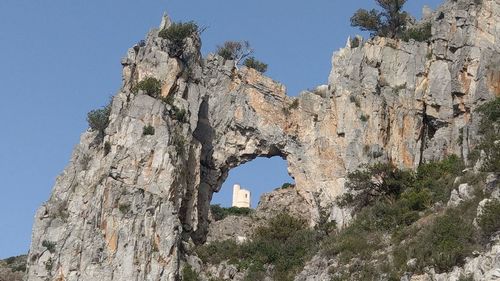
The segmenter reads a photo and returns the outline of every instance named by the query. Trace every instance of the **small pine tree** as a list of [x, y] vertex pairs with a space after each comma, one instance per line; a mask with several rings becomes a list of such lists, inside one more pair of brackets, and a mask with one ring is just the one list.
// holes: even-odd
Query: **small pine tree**
[[161, 95], [161, 81], [153, 77], [147, 77], [138, 83], [132, 90], [133, 93], [137, 94], [139, 90], [143, 91], [145, 94], [150, 96], [156, 98]]
[[375, 9], [370, 10], [360, 9], [351, 17], [351, 25], [355, 27], [359, 27], [361, 30], [370, 32], [372, 36], [378, 36], [394, 38], [400, 38], [407, 25], [408, 18], [408, 14], [402, 10], [403, 7], [407, 0], [376, 0], [376, 3], [382, 8], [382, 12]]
[[261, 73], [265, 73], [267, 70], [268, 65], [256, 59], [252, 56], [246, 59], [243, 64], [247, 67], [250, 68], [254, 69]]
[[159, 32], [159, 37], [169, 40], [167, 45], [169, 54], [172, 57], [181, 57], [185, 48], [186, 39], [189, 37], [200, 33], [200, 29], [196, 23], [192, 21], [187, 22], [183, 22], [173, 23], [168, 27], [164, 29]]
[[96, 131], [98, 132], [100, 136], [104, 136], [104, 131], [107, 127], [109, 124], [109, 118], [111, 111], [111, 104], [108, 104], [108, 105], [100, 109], [96, 109], [91, 111], [87, 114], [87, 119], [89, 126], [92, 131]]
[[250, 43], [247, 41], [227, 41], [222, 45], [217, 46], [216, 53], [222, 57], [227, 60], [234, 60], [237, 66], [240, 62], [240, 61], [247, 57], [253, 53], [253, 49], [250, 47]]

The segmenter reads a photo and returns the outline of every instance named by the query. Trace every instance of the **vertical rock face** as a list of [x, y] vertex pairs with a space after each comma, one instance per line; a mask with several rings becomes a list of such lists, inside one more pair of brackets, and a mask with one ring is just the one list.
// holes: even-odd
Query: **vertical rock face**
[[[194, 37], [187, 39], [184, 60], [169, 57], [166, 40], [158, 37], [158, 30], [151, 31], [144, 44], [133, 46], [123, 60], [123, 85], [112, 101], [110, 123], [101, 142], [95, 132], [85, 132], [73, 154], [69, 165], [58, 178], [51, 197], [37, 212], [28, 262], [28, 280], [176, 280], [187, 240], [204, 243], [209, 223], [208, 212], [212, 194], [219, 190], [230, 169], [258, 157], [281, 157], [287, 160], [290, 174], [294, 177], [299, 194], [310, 207], [311, 222], [317, 219], [320, 209], [330, 210], [334, 198], [342, 192], [345, 174], [363, 164], [388, 160], [401, 167], [414, 168], [421, 162], [456, 154], [466, 157], [475, 142], [477, 126], [474, 110], [479, 104], [500, 94], [500, 28], [500, 0], [484, 0], [481, 6], [471, 1], [459, 0], [446, 3], [431, 16], [433, 35], [431, 43], [405, 42], [376, 38], [354, 48], [346, 47], [335, 54], [328, 85], [319, 87], [313, 92], [303, 92], [298, 99], [287, 97], [284, 86], [250, 69], [235, 69], [233, 63], [213, 54], [202, 60], [199, 50], [200, 40]], [[162, 99], [130, 91], [135, 84], [148, 76], [162, 80]], [[154, 135], [143, 135], [143, 128], [148, 125], [154, 126]], [[171, 23], [167, 18], [161, 25], [167, 26]], [[187, 112], [185, 118], [180, 113], [181, 109]]]

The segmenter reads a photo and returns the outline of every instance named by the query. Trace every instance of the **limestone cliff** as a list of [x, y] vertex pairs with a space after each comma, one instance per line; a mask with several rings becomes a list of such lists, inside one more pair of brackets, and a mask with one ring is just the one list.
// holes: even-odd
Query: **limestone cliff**
[[[177, 280], [188, 242], [201, 243], [205, 241], [209, 223], [209, 206], [213, 193], [219, 190], [230, 169], [258, 157], [278, 156], [287, 160], [289, 173], [295, 178], [297, 191], [309, 207], [311, 225], [318, 219], [320, 209], [327, 210], [340, 225], [345, 217], [342, 210], [332, 207], [333, 199], [342, 193], [345, 174], [363, 164], [386, 160], [401, 167], [414, 168], [423, 161], [441, 158], [450, 154], [466, 156], [476, 143], [477, 121], [473, 110], [483, 102], [500, 94], [500, 43], [500, 0], [484, 0], [479, 6], [473, 1], [458, 0], [447, 2], [431, 16], [433, 36], [431, 43], [405, 42], [379, 38], [363, 42], [360, 47], [351, 48], [350, 44], [335, 54], [328, 84], [294, 98], [288, 97], [284, 86], [248, 68], [235, 69], [233, 62], [214, 55], [201, 58], [199, 37], [189, 38], [184, 60], [168, 56], [167, 42], [158, 36], [158, 30], [151, 30], [144, 43], [131, 47], [123, 61], [123, 85], [112, 101], [110, 123], [101, 142], [96, 132], [88, 131], [83, 134], [68, 166], [58, 178], [50, 199], [37, 211], [28, 261], [28, 280], [103, 280]], [[141, 93], [133, 94], [131, 89], [147, 76], [162, 80], [162, 96], [169, 99], [168, 103]], [[142, 135], [146, 124], [154, 127], [154, 135]], [[176, 113], [184, 108], [187, 117], [180, 118]], [[161, 25], [170, 25], [168, 18]]]

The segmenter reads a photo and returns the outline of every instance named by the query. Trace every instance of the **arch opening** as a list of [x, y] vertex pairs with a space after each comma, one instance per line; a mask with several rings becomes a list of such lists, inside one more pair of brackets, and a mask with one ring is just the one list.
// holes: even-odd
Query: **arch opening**
[[221, 207], [228, 208], [233, 206], [233, 187], [236, 183], [243, 189], [250, 191], [250, 208], [255, 209], [259, 202], [261, 195], [282, 187], [285, 184], [294, 184], [294, 179], [289, 175], [286, 160], [278, 156], [268, 158], [264, 157], [260, 157], [240, 165], [230, 170], [227, 177], [224, 181], [221, 188], [218, 192], [214, 192], [211, 202], [212, 205], [220, 205]]

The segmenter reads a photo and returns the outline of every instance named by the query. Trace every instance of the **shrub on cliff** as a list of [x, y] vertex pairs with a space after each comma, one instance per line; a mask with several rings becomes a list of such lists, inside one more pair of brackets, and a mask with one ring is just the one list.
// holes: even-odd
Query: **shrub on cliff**
[[55, 251], [56, 244], [57, 243], [53, 242], [47, 240], [43, 240], [42, 242], [42, 246], [46, 248], [50, 253], [54, 253]]
[[372, 206], [378, 202], [387, 202], [393, 205], [401, 204], [402, 209], [404, 206], [409, 207], [408, 211], [420, 211], [437, 202], [445, 203], [449, 199], [455, 178], [461, 174], [465, 166], [462, 160], [454, 154], [440, 161], [433, 161], [421, 164], [418, 168], [416, 173], [409, 170], [402, 170], [397, 168], [390, 164], [384, 163], [379, 163], [364, 167], [348, 174], [347, 177], [346, 187], [349, 192], [340, 197], [337, 203], [341, 206], [351, 206], [358, 210], [368, 206]]
[[155, 133], [155, 128], [151, 125], [145, 125], [143, 128], [143, 136], [152, 135], [156, 134]]
[[342, 205], [350, 205], [354, 207], [358, 210], [372, 204], [378, 200], [385, 200], [394, 201], [399, 198], [402, 192], [413, 183], [413, 174], [409, 171], [400, 170], [390, 164], [382, 163], [378, 163], [370, 166], [366, 166], [359, 170], [349, 173], [347, 176], [346, 188], [351, 192], [342, 197], [338, 202]]
[[234, 207], [226, 208], [222, 207], [218, 204], [214, 205], [211, 205], [210, 208], [212, 215], [213, 219], [216, 221], [222, 220], [228, 216], [232, 215], [237, 216], [246, 216], [250, 215], [253, 211], [252, 209], [248, 208], [244, 208]]
[[397, 265], [401, 270], [405, 270], [407, 261], [412, 258], [415, 258], [417, 262], [415, 265], [417, 272], [422, 272], [425, 267], [431, 266], [439, 272], [444, 272], [449, 271], [455, 266], [463, 265], [466, 257], [470, 256], [474, 250], [479, 249], [477, 237], [477, 233], [472, 223], [476, 211], [477, 201], [470, 201], [464, 203], [453, 209], [448, 209], [444, 215], [439, 216], [415, 235], [415, 233], [410, 234], [405, 238], [405, 242], [394, 249], [394, 254]]
[[140, 90], [144, 92], [144, 94], [148, 95], [154, 98], [157, 98], [161, 93], [161, 81], [153, 77], [147, 77], [141, 81], [135, 86], [133, 87], [132, 92], [134, 93], [138, 93], [139, 91]]
[[[451, 156], [443, 160], [422, 164], [416, 173], [398, 170], [388, 164], [378, 164], [370, 166], [348, 175], [347, 186], [356, 184], [355, 191], [350, 198], [350, 205], [359, 208], [349, 226], [326, 237], [321, 246], [323, 254], [330, 258], [335, 257], [340, 261], [333, 277], [338, 278], [353, 276], [361, 281], [376, 276], [399, 276], [408, 271], [421, 272], [427, 266], [432, 266], [439, 272], [451, 270], [453, 266], [463, 264], [467, 256], [480, 247], [477, 232], [472, 224], [480, 198], [465, 201], [455, 208], [448, 210], [443, 214], [428, 215], [432, 207], [441, 206], [449, 200], [450, 192], [454, 185], [454, 181], [463, 169], [462, 160], [455, 156]], [[500, 212], [500, 208], [491, 208], [485, 218], [486, 228], [499, 230], [496, 222]], [[417, 264], [410, 266], [406, 265], [410, 259], [415, 259]], [[392, 259], [384, 260], [389, 251]], [[358, 264], [354, 269], [351, 264]], [[483, 232], [490, 234], [492, 230]], [[366, 193], [370, 195], [368, 201]]]
[[254, 69], [261, 73], [265, 73], [267, 70], [268, 65], [256, 59], [253, 56], [248, 58], [243, 63], [246, 67]]
[[354, 37], [350, 39], [350, 47], [352, 48], [356, 48], [360, 46], [361, 42], [361, 41], [360, 37], [356, 36], [354, 36]]
[[200, 246], [196, 249], [197, 256], [205, 262], [212, 264], [218, 264], [225, 260], [241, 269], [247, 269], [247, 274], [244, 280], [253, 280], [257, 276], [264, 276], [266, 271], [264, 265], [273, 265], [273, 280], [291, 281], [294, 277], [303, 267], [305, 261], [312, 253], [314, 248], [318, 242], [318, 237], [314, 230], [307, 228], [304, 221], [283, 213], [271, 219], [267, 225], [258, 227], [252, 236], [252, 239], [240, 245], [232, 240], [220, 241], [216, 241], [206, 245]]
[[197, 272], [189, 265], [185, 265], [182, 271], [182, 280], [185, 281], [199, 281], [200, 279], [200, 278]]
[[249, 56], [253, 53], [253, 49], [250, 47], [250, 43], [247, 41], [227, 41], [217, 47], [216, 53], [220, 56], [227, 60], [231, 60], [235, 61], [235, 64], [239, 64], [239, 62]]
[[432, 203], [439, 202], [445, 203], [449, 199], [455, 179], [460, 175], [465, 167], [462, 159], [455, 155], [450, 155], [450, 156], [440, 161], [433, 161], [421, 164], [418, 168], [417, 171], [415, 186], [419, 189], [428, 189], [431, 194]]
[[482, 119], [481, 119], [479, 127], [480, 133], [487, 133], [491, 130], [493, 130], [492, 134], [493, 133], [499, 133], [500, 127], [500, 97], [497, 98], [478, 107], [477, 112], [481, 115]]
[[104, 131], [107, 127], [109, 124], [109, 119], [111, 111], [111, 104], [108, 104], [108, 105], [102, 108], [93, 110], [88, 113], [87, 115], [87, 119], [90, 129], [99, 133], [99, 136], [104, 136]]
[[488, 238], [493, 234], [498, 231], [500, 231], [500, 200], [491, 200], [485, 204], [482, 214], [479, 218], [478, 223], [485, 237]]
[[[500, 172], [500, 102], [500, 98], [496, 98], [496, 99], [486, 103], [477, 108], [475, 112], [479, 115], [480, 119], [479, 126], [479, 132], [481, 140], [474, 150], [471, 151], [468, 158], [474, 166], [483, 154], [485, 157], [481, 158], [482, 162], [481, 170], [487, 172]], [[484, 151], [484, 154], [480, 153]]]
[[432, 36], [431, 27], [432, 29], [432, 24], [430, 23], [426, 23], [421, 26], [420, 26], [409, 28], [402, 34], [402, 38], [404, 41], [408, 41], [412, 39], [419, 42], [424, 42], [429, 40]]
[[481, 141], [478, 146], [476, 154], [479, 154], [481, 150], [485, 152], [485, 158], [481, 170], [488, 172], [500, 172], [500, 97], [495, 99], [482, 105], [475, 111], [481, 115], [481, 120], [479, 126], [479, 132], [481, 135]]
[[181, 57], [186, 43], [186, 39], [191, 36], [195, 34], [199, 33], [199, 28], [197, 24], [192, 21], [187, 22], [182, 22], [172, 23], [169, 27], [165, 28], [158, 33], [160, 37], [168, 40], [168, 51], [170, 56], [175, 57]]
[[407, 0], [376, 0], [376, 3], [382, 8], [382, 12], [375, 9], [370, 10], [362, 9], [357, 10], [350, 20], [352, 26], [357, 27], [364, 31], [369, 31], [372, 36], [378, 36], [394, 38], [400, 38], [404, 30], [405, 30], [408, 18], [408, 13], [401, 11]]

